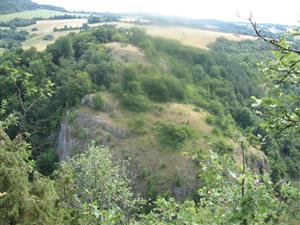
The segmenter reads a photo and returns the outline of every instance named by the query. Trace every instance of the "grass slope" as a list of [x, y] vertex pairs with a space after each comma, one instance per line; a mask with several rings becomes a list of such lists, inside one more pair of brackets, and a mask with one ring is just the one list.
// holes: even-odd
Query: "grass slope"
[[[200, 151], [202, 155], [208, 155], [211, 148], [218, 142], [223, 142], [235, 149], [232, 154], [240, 164], [240, 157], [239, 144], [235, 141], [220, 134], [215, 133], [213, 127], [205, 122], [210, 113], [197, 109], [192, 105], [177, 103], [153, 103], [155, 106], [148, 112], [143, 112], [137, 113], [126, 110], [120, 105], [119, 101], [114, 95], [107, 93], [102, 93], [106, 102], [110, 105], [113, 111], [107, 112], [98, 111], [86, 106], [80, 106], [77, 110], [69, 114], [74, 116], [74, 112], [84, 114], [86, 119], [80, 123], [78, 119], [73, 120], [74, 132], [71, 131], [71, 135], [86, 144], [93, 140], [100, 144], [102, 139], [107, 134], [107, 130], [102, 127], [97, 125], [96, 121], [104, 121], [106, 127], [112, 127], [124, 130], [127, 132], [126, 138], [117, 138], [112, 134], [108, 134], [112, 151], [115, 158], [129, 161], [130, 172], [135, 182], [135, 188], [138, 192], [148, 196], [153, 192], [157, 193], [170, 192], [174, 194], [174, 190], [179, 189], [183, 192], [179, 199], [184, 196], [191, 196], [198, 187], [198, 180], [199, 168], [197, 163], [193, 159], [193, 154]], [[192, 137], [185, 141], [183, 145], [178, 148], [167, 144], [161, 141], [161, 134], [158, 129], [159, 124], [171, 124], [178, 126], [187, 126], [193, 133]], [[264, 160], [263, 156], [254, 150], [250, 153], [254, 155], [260, 160]], [[85, 148], [79, 146], [80, 151]]]
[[[113, 112], [107, 113], [93, 110], [88, 107], [80, 107], [79, 112], [84, 114], [91, 118], [101, 118], [110, 126], [124, 129], [128, 134], [125, 139], [115, 139], [112, 135], [111, 139], [113, 155], [117, 158], [125, 160], [129, 160], [131, 171], [136, 182], [135, 189], [146, 195], [151, 193], [150, 189], [155, 187], [155, 192], [161, 193], [164, 192], [171, 192], [176, 185], [186, 191], [185, 195], [190, 195], [196, 190], [198, 183], [197, 182], [198, 169], [192, 158], [189, 154], [192, 154], [195, 149], [209, 149], [209, 139], [216, 139], [212, 133], [212, 127], [205, 123], [205, 119], [208, 114], [205, 112], [197, 112], [193, 111], [193, 106], [176, 103], [162, 104], [156, 104], [155, 108], [149, 112], [141, 113], [136, 113], [123, 109], [115, 97], [107, 93], [105, 97], [113, 107]], [[172, 123], [178, 125], [189, 123], [189, 127], [195, 132], [195, 136], [178, 149], [161, 143], [157, 127], [159, 123]], [[77, 131], [89, 129], [89, 134], [97, 134], [90, 136], [85, 140], [92, 139], [96, 140], [100, 136], [91, 128], [77, 126]], [[138, 126], [136, 128], [136, 123], [143, 123]]]

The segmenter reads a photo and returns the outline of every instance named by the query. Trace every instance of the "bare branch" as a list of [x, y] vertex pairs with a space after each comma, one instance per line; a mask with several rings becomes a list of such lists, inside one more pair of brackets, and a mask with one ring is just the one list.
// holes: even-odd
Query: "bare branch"
[[293, 52], [299, 54], [300, 54], [300, 50], [291, 48], [287, 48], [281, 45], [280, 45], [278, 40], [274, 38], [268, 38], [261, 35], [261, 30], [258, 30], [256, 22], [253, 22], [251, 14], [250, 13], [249, 22], [250, 22], [257, 37], [268, 43], [269, 43], [274, 46], [278, 48], [283, 51], [288, 52]]

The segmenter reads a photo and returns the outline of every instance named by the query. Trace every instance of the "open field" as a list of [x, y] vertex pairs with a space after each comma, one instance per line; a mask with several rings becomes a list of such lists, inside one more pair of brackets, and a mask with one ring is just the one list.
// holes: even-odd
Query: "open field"
[[[47, 45], [54, 43], [56, 39], [57, 39], [60, 37], [65, 36], [70, 33], [73, 32], [78, 32], [81, 30], [73, 30], [71, 31], [64, 31], [52, 33], [51, 32], [43, 34], [36, 34], [26, 40], [27, 41], [22, 42], [22, 45], [24, 49], [28, 49], [32, 47], [35, 47], [38, 51], [42, 51], [46, 49]], [[43, 40], [43, 39], [47, 34], [51, 34], [54, 38], [55, 39], [51, 41]]]
[[87, 16], [87, 14], [70, 13], [66, 12], [57, 11], [51, 10], [41, 9], [37, 9], [39, 10], [33, 10], [21, 12], [13, 13], [2, 15], [0, 15], [0, 20], [4, 22], [7, 21], [11, 20], [15, 18], [18, 18], [31, 19], [35, 17], [41, 17], [46, 19], [56, 15], [66, 15], [64, 14], [72, 15], [83, 16]]
[[52, 33], [54, 28], [62, 28], [65, 26], [76, 28], [78, 27], [79, 28], [83, 25], [81, 24], [87, 23], [87, 19], [63, 19], [61, 20], [47, 20], [37, 21], [37, 23], [36, 24], [25, 27], [18, 28], [18, 30], [25, 30], [29, 32], [34, 28], [38, 29], [37, 30], [37, 31], [33, 33], [47, 33], [51, 32]]
[[[45, 49], [46, 49], [47, 45], [52, 43], [58, 38], [62, 36], [64, 36], [70, 33], [71, 32], [79, 32], [79, 29], [77, 30], [63, 31], [57, 32], [53, 32], [54, 27], [55, 28], [63, 28], [66, 24], [68, 27], [81, 28], [82, 24], [87, 22], [87, 19], [66, 19], [62, 20], [51, 20], [37, 21], [37, 23], [33, 25], [21, 28], [18, 28], [18, 30], [25, 30], [30, 33], [28, 40], [24, 41], [22, 44], [25, 50], [31, 47], [35, 47], [37, 50], [41, 51]], [[51, 34], [54, 38], [55, 39], [53, 41], [49, 41], [43, 40], [44, 36]], [[35, 32], [31, 31], [34, 28], [38, 29]]]
[[228, 33], [217, 32], [211, 31], [192, 28], [182, 27], [169, 27], [152, 25], [150, 26], [143, 26], [150, 35], [155, 36], [172, 39], [181, 42], [182, 44], [190, 46], [204, 49], [208, 49], [207, 45], [212, 42], [216, 41], [217, 38], [223, 37], [227, 39], [235, 41], [239, 41], [247, 39], [255, 39], [254, 37], [243, 35], [236, 35]]
[[[178, 41], [185, 45], [204, 49], [208, 49], [207, 45], [212, 42], [214, 42], [217, 38], [222, 37], [234, 41], [239, 41], [247, 39], [255, 40], [255, 37], [244, 35], [235, 35], [235, 34], [211, 31], [201, 29], [184, 27], [180, 26], [171, 26], [149, 25], [136, 25], [132, 23], [120, 22], [110, 23], [115, 25], [118, 27], [128, 28], [135, 27], [140, 27], [146, 29], [147, 33], [153, 36], [157, 36], [174, 40]], [[100, 23], [99, 24], [95, 24], [92, 26], [98, 26], [102, 24]], [[109, 24], [107, 23], [101, 23], [104, 24]]]

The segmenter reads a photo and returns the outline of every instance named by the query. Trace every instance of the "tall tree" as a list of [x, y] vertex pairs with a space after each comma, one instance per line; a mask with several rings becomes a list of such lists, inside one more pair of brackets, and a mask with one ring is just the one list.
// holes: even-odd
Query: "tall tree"
[[[10, 119], [2, 120], [0, 122], [0, 203], [0, 224], [65, 224], [63, 217], [63, 208], [58, 208], [56, 204], [58, 197], [54, 187], [54, 182], [35, 171], [33, 165], [33, 161], [30, 160], [30, 145], [23, 140], [23, 135], [19, 135], [12, 140], [8, 137], [4, 130], [16, 120], [14, 116], [10, 114], [7, 118]], [[5, 108], [1, 107], [0, 114], [5, 113]]]

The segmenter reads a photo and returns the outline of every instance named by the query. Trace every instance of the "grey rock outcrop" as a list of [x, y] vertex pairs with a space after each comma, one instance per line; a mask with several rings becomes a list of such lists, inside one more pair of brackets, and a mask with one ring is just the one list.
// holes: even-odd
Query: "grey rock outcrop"
[[73, 133], [73, 129], [71, 125], [67, 123], [63, 122], [62, 122], [60, 126], [60, 128], [58, 136], [58, 145], [57, 149], [60, 161], [61, 160], [63, 160], [70, 156], [74, 154], [74, 150], [79, 146], [82, 146], [79, 139], [75, 138], [72, 134]]
[[[57, 143], [57, 150], [60, 160], [63, 160], [77, 153], [84, 152], [89, 144], [93, 141], [98, 145], [104, 147], [109, 147], [114, 140], [122, 139], [126, 138], [127, 133], [126, 130], [109, 121], [102, 115], [97, 114], [93, 114], [86, 112], [81, 112], [80, 110], [76, 110], [76, 111], [71, 112], [76, 115], [75, 119], [71, 122], [66, 119], [61, 123]], [[68, 117], [69, 113], [65, 116]]]

